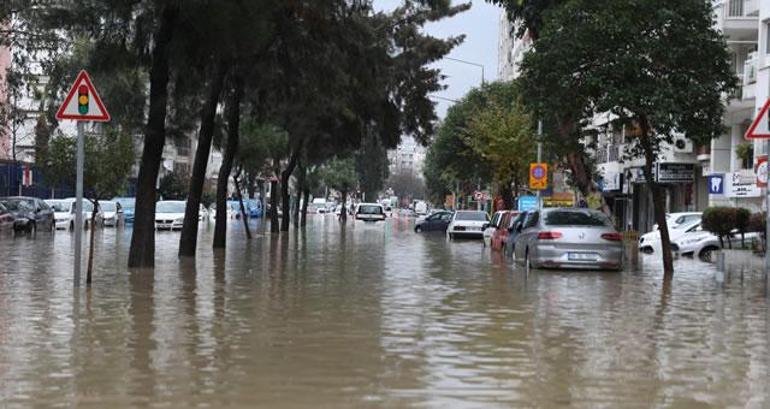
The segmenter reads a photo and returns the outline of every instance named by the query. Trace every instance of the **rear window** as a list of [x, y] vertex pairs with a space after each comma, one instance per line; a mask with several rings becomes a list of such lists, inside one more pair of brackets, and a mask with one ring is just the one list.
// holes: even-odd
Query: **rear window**
[[609, 219], [603, 214], [598, 212], [568, 211], [554, 211], [546, 213], [544, 223], [550, 226], [609, 226], [610, 224]]
[[363, 205], [365, 206], [360, 206], [358, 212], [360, 214], [382, 214], [382, 207], [378, 206], [368, 205]]
[[489, 216], [484, 212], [458, 212], [455, 218], [456, 220], [471, 221], [487, 221]]

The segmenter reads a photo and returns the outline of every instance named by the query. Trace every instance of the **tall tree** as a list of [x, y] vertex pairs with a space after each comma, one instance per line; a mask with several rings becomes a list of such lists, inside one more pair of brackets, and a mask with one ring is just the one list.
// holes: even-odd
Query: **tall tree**
[[349, 193], [356, 188], [356, 181], [355, 160], [350, 157], [346, 158], [336, 158], [329, 161], [324, 167], [322, 172], [323, 176], [323, 180], [326, 185], [340, 193], [340, 207], [341, 205], [340, 221], [345, 222], [347, 218], [347, 201]]
[[714, 27], [710, 3], [697, 0], [671, 2], [664, 0], [571, 0], [548, 17], [534, 52], [526, 56], [523, 65], [523, 87], [528, 99], [536, 100], [543, 110], [551, 111], [559, 107], [555, 94], [579, 95], [586, 100], [576, 123], [586, 120], [597, 113], [610, 112], [621, 124], [638, 126], [641, 131], [627, 153], [631, 156], [644, 158], [644, 169], [647, 185], [653, 196], [655, 218], [661, 234], [663, 264], [666, 279], [674, 273], [666, 218], [664, 189], [656, 180], [654, 170], [662, 145], [671, 143], [675, 134], [684, 134], [698, 144], [703, 144], [722, 134], [723, 95], [731, 93], [737, 83], [731, 68], [724, 39]]

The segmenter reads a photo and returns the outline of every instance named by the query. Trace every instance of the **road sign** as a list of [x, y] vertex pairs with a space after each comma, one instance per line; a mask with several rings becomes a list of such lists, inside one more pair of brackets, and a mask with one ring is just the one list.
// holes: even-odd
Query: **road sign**
[[708, 193], [711, 194], [724, 194], [724, 174], [714, 174], [707, 177]]
[[757, 158], [757, 163], [755, 171], [757, 178], [757, 187], [767, 187], [768, 177], [768, 163], [767, 159], [768, 159], [767, 155], [764, 155]]
[[748, 130], [745, 135], [745, 139], [766, 139], [770, 138], [770, 99], [768, 99]]
[[518, 200], [518, 211], [530, 211], [538, 209], [538, 198], [535, 196], [521, 196]]
[[72, 120], [83, 121], [106, 122], [110, 121], [110, 116], [92, 83], [88, 74], [86, 71], [81, 71], [75, 81], [68, 94], [56, 115], [57, 120], [63, 120], [67, 119]]
[[545, 163], [532, 163], [530, 166], [529, 181], [530, 189], [535, 190], [543, 190], [547, 189], [548, 185], [548, 165]]

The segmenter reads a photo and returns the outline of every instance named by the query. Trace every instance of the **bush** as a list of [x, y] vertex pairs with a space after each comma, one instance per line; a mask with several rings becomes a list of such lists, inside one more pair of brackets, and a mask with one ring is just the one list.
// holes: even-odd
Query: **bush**
[[746, 232], [752, 232], [765, 233], [766, 227], [766, 220], [764, 211], [763, 212], [755, 213], [750, 216], [749, 223]]
[[723, 238], [728, 236], [728, 242], [731, 231], [736, 228], [737, 210], [736, 208], [728, 207], [710, 207], [703, 212], [702, 223], [703, 229], [708, 231], [719, 237], [720, 243], [724, 248]]

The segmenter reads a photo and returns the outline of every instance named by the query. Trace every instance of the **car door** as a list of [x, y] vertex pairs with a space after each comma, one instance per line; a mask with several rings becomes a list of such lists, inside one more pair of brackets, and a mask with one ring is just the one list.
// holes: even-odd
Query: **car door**
[[46, 229], [51, 227], [51, 222], [53, 218], [52, 210], [44, 201], [37, 199], [34, 200], [35, 212], [35, 218], [36, 226], [38, 226], [42, 229]]
[[443, 231], [441, 232], [446, 232], [448, 226], [452, 219], [453, 214], [451, 213], [445, 212], [447, 213], [442, 213], [438, 221], [437, 219], [436, 226], [436, 230]]
[[517, 259], [523, 262], [525, 255], [527, 249], [531, 243], [533, 235], [536, 238], [537, 223], [539, 219], [539, 210], [534, 212], [528, 213], [522, 225], [521, 231], [516, 238], [515, 248], [515, 252]]

